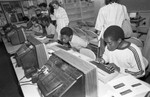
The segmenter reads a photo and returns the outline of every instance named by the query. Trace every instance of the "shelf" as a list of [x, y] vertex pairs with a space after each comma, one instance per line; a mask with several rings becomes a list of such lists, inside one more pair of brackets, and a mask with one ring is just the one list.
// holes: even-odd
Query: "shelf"
[[77, 21], [81, 21], [83, 19], [81, 18], [73, 18], [69, 20], [71, 21], [69, 22]]
[[84, 10], [86, 11], [82, 11], [82, 13], [89, 13], [90, 14], [95, 12], [92, 10]]
[[64, 4], [66, 10], [69, 9], [80, 8], [80, 4], [78, 3], [70, 3], [68, 4]]
[[69, 13], [81, 13], [81, 9], [79, 8], [75, 8], [77, 9], [70, 9], [68, 10], [67, 8], [66, 12]]
[[85, 7], [89, 7], [94, 6], [94, 2], [89, 2], [91, 3], [87, 2], [81, 2], [82, 8]]
[[79, 12], [75, 13], [68, 13], [69, 17], [70, 15], [74, 15], [79, 14], [77, 15], [81, 14], [80, 15], [82, 14]]
[[94, 13], [94, 2], [89, 2], [91, 3], [84, 1], [76, 0], [75, 1], [77, 1], [79, 2], [74, 2], [74, 1], [74, 0], [70, 0], [71, 1], [67, 0], [65, 1], [70, 3], [65, 3], [64, 6], [67, 12], [69, 19], [72, 25], [73, 24], [74, 24], [78, 21], [90, 20], [88, 19], [92, 20], [93, 19], [94, 21], [95, 16], [94, 15], [95, 11]]

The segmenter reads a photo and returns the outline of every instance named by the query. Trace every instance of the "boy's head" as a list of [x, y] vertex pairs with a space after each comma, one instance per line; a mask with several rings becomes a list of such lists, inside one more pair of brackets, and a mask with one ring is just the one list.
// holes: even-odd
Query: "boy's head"
[[64, 43], [69, 43], [67, 42], [71, 41], [73, 34], [73, 30], [72, 29], [68, 27], [63, 27], [65, 28], [62, 28], [60, 32], [61, 36], [61, 41]]
[[117, 0], [105, 0], [105, 4], [107, 5], [111, 3], [119, 3], [121, 1]]
[[29, 20], [30, 19], [26, 16], [25, 17], [24, 15], [23, 20], [26, 24]]
[[31, 22], [34, 24], [38, 23], [38, 19], [35, 17], [31, 17]]
[[105, 30], [104, 35], [104, 41], [106, 42], [108, 50], [113, 51], [118, 48], [119, 45], [124, 38], [124, 31], [122, 30], [123, 29], [118, 26], [117, 26], [114, 25], [109, 27]]
[[45, 16], [41, 18], [42, 24], [43, 26], [47, 26], [48, 27], [51, 22], [52, 22], [50, 17], [46, 16]]
[[40, 5], [39, 3], [39, 7], [42, 9], [40, 10], [46, 10], [47, 6], [47, 4], [46, 3], [42, 3]]

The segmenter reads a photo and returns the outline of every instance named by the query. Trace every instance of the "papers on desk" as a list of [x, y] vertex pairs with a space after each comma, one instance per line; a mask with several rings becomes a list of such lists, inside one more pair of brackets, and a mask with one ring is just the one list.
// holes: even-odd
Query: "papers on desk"
[[46, 36], [35, 36], [35, 38], [39, 40], [43, 40], [46, 39]]
[[111, 87], [112, 91], [107, 91], [110, 93], [108, 94], [107, 94], [103, 97], [144, 97], [144, 94], [145, 96], [147, 92], [150, 91], [150, 87], [149, 87], [144, 84], [145, 83], [141, 81], [130, 75], [126, 75], [128, 76], [125, 76], [109, 81], [107, 84]]
[[41, 42], [46, 44], [47, 43], [51, 40], [45, 36], [34, 36], [37, 40], [41, 41]]
[[48, 49], [55, 50], [56, 45], [58, 45], [58, 42], [54, 42], [52, 43], [46, 44], [46, 48]]

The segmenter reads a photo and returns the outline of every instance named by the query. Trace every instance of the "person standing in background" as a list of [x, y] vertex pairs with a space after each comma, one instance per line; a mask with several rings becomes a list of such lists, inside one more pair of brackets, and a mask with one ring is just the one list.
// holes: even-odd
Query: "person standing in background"
[[54, 15], [54, 8], [50, 2], [49, 5], [49, 15], [51, 19], [53, 24], [56, 26], [56, 19]]
[[126, 19], [130, 20], [128, 15], [126, 6], [119, 4], [119, 0], [105, 0], [105, 4], [107, 4], [101, 8], [100, 8], [96, 21], [95, 28], [98, 32], [99, 36], [98, 35], [98, 40], [100, 40], [100, 42], [99, 46], [101, 47], [100, 50], [101, 55], [104, 51], [104, 45], [103, 38], [103, 34], [106, 28], [112, 25], [116, 25], [120, 27], [122, 27], [122, 24], [125, 19]]
[[44, 27], [45, 27], [46, 33], [47, 38], [51, 38], [52, 39], [57, 40], [57, 34], [55, 26], [53, 25], [50, 17], [46, 16], [44, 18], [43, 16], [41, 20]]
[[56, 30], [58, 34], [58, 39], [60, 39], [60, 30], [64, 27], [68, 26], [69, 22], [69, 19], [67, 14], [64, 8], [60, 6], [59, 2], [55, 0], [51, 2], [51, 3], [54, 8], [54, 15], [56, 19]]

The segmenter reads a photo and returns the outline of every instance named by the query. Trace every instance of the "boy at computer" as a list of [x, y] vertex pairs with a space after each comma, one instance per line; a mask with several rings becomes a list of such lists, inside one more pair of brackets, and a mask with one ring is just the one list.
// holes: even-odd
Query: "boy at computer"
[[56, 31], [56, 27], [54, 26], [50, 17], [45, 16], [43, 17], [42, 17], [41, 21], [43, 26], [44, 26], [46, 31], [46, 35], [47, 37], [52, 39], [57, 40], [58, 35]]
[[118, 26], [116, 26], [114, 25], [107, 28], [104, 33], [104, 40], [106, 43], [105, 51], [103, 55], [101, 60], [99, 60], [101, 63], [103, 58], [103, 63], [113, 63], [115, 64], [110, 64], [118, 71], [125, 74], [130, 74], [138, 78], [139, 77], [143, 76], [145, 73], [145, 69], [146, 67], [143, 61], [143, 57], [141, 51], [135, 44], [125, 41], [124, 40], [124, 33], [122, 29]]
[[60, 41], [64, 43], [62, 44], [66, 46], [71, 46], [72, 49], [73, 47], [73, 49], [78, 51], [82, 48], [83, 48], [87, 47], [88, 43], [88, 41], [83, 39], [78, 36], [74, 34], [73, 35], [73, 30], [69, 27], [66, 27], [62, 28], [60, 32], [61, 36]]
[[38, 22], [38, 21], [37, 17], [31, 17], [31, 21], [32, 25], [29, 29], [25, 29], [27, 34], [35, 36], [33, 35], [43, 35], [43, 31], [42, 27]]

